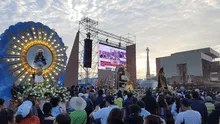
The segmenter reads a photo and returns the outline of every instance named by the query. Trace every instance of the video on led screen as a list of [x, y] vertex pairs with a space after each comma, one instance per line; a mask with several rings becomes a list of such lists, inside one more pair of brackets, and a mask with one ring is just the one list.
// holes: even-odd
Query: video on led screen
[[126, 68], [126, 50], [114, 47], [99, 43], [99, 69], [115, 70], [116, 66], [121, 64], [125, 66]]

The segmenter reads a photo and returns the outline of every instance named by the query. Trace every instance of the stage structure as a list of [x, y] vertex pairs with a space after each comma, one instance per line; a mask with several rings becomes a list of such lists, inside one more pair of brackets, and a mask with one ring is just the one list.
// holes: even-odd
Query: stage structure
[[[110, 81], [114, 82], [114, 79], [115, 71], [111, 71], [107, 70], [99, 69], [99, 61], [100, 55], [99, 57], [100, 52], [99, 50], [100, 44], [103, 45], [109, 46], [118, 49], [122, 53], [126, 56], [128, 56], [127, 60], [128, 59], [132, 61], [125, 61], [124, 65], [129, 66], [131, 67], [126, 69], [128, 70], [127, 71], [132, 73], [131, 77], [133, 82], [136, 82], [136, 46], [135, 44], [136, 36], [129, 34], [128, 33], [127, 38], [124, 36], [119, 36], [102, 30], [98, 28], [98, 21], [85, 17], [84, 19], [83, 17], [79, 23], [79, 53], [78, 58], [79, 56], [78, 63], [78, 69], [79, 67], [78, 74], [78, 80], [82, 80], [86, 83], [88, 83], [88, 79], [91, 78], [99, 78], [99, 80], [103, 77], [109, 76], [109, 78], [113, 80]], [[88, 36], [92, 41], [92, 51], [91, 67], [85, 67], [85, 60], [83, 60], [85, 53], [85, 39], [88, 39]], [[75, 43], [77, 43], [77, 41], [75, 41], [74, 45], [77, 46]], [[124, 52], [120, 50], [124, 50], [127, 51], [123, 53]], [[133, 61], [132, 62], [132, 63], [129, 62]], [[75, 81], [74, 84], [76, 84]]]

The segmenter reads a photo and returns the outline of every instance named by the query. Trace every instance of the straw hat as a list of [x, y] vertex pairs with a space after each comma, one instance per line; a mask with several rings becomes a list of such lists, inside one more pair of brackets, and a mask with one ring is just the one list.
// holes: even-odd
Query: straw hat
[[84, 110], [86, 108], [86, 104], [87, 105], [85, 100], [80, 97], [72, 97], [70, 101], [70, 103], [71, 107], [75, 110]]

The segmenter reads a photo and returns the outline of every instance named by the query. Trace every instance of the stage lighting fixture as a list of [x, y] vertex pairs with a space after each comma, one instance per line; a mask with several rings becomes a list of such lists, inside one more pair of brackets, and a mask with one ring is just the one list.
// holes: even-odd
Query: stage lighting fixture
[[85, 35], [87, 35], [87, 39], [91, 39], [90, 38], [91, 33], [89, 32]]
[[121, 46], [121, 42], [119, 42], [119, 49]]

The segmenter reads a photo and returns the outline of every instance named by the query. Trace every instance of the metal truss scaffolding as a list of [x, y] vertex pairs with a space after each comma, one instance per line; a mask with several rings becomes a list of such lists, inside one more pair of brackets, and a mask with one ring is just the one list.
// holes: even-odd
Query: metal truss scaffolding
[[[137, 38], [133, 35], [132, 35], [134, 40], [131, 40], [131, 38], [129, 38], [129, 33], [128, 36], [128, 38], [116, 35], [102, 30], [98, 29], [98, 21], [96, 21], [87, 17], [83, 18], [79, 21], [79, 30], [80, 34], [79, 45], [79, 68], [78, 79], [82, 81], [82, 80], [86, 82], [84, 83], [88, 83], [90, 81], [87, 79], [92, 78], [97, 78], [98, 76], [98, 46], [99, 42], [105, 42], [106, 44], [117, 45], [122, 48], [126, 48], [126, 46], [130, 45], [135, 44], [135, 39]], [[86, 40], [88, 32], [90, 35], [90, 39], [94, 40], [93, 41], [92, 50], [92, 66], [91, 68], [87, 68], [83, 67], [83, 63], [84, 47], [84, 40], [85, 38]]]

